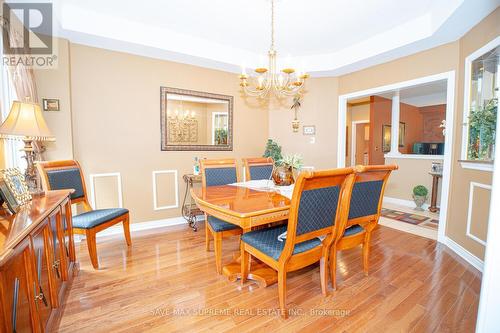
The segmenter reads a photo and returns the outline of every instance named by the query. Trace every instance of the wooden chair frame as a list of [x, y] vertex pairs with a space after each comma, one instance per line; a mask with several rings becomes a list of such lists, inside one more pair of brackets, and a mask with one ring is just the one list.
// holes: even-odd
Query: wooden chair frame
[[[336, 238], [331, 246], [330, 257], [330, 272], [333, 288], [335, 291], [337, 287], [336, 278], [336, 259], [338, 251], [352, 248], [362, 244], [363, 267], [365, 275], [368, 275], [370, 246], [371, 235], [378, 223], [380, 217], [385, 189], [390, 175], [392, 171], [398, 169], [398, 165], [374, 165], [372, 166], [356, 166], [353, 188], [355, 184], [361, 182], [382, 180], [383, 182], [376, 213], [374, 214], [352, 219], [346, 219], [344, 223], [335, 226], [336, 230], [335, 232]], [[361, 225], [364, 229], [364, 232], [344, 237], [344, 233], [347, 228], [357, 224]], [[351, 198], [350, 194], [346, 205], [349, 213]]]
[[[230, 236], [241, 235], [243, 230], [240, 228], [218, 232], [214, 231], [208, 222], [208, 216], [205, 212], [205, 243], [207, 253], [210, 249], [210, 241], [212, 236], [214, 240], [214, 247], [216, 266], [217, 273], [222, 275], [222, 239]], [[200, 169], [202, 181], [202, 187], [206, 187], [206, 174], [205, 170], [211, 168], [224, 168], [235, 167], [237, 182], [240, 182], [240, 177], [236, 159], [202, 159], [200, 162]]]
[[266, 166], [270, 165], [274, 167], [274, 162], [272, 158], [270, 157], [258, 157], [256, 158], [243, 158], [242, 161], [244, 166], [245, 176], [245, 180], [247, 181], [252, 180], [251, 177], [250, 168], [253, 166]]
[[[88, 200], [86, 185], [80, 164], [74, 160], [60, 160], [62, 161], [39, 162], [37, 163], [37, 167], [42, 183], [42, 187], [44, 191], [50, 191], [51, 189], [50, 183], [48, 178], [47, 171], [79, 168], [83, 192], [83, 197], [74, 199], [71, 199], [71, 204], [82, 204], [84, 211], [87, 212], [93, 210]], [[118, 217], [89, 229], [73, 228], [74, 233], [85, 235], [89, 254], [92, 264], [95, 269], [98, 269], [98, 260], [96, 244], [96, 233], [106, 229], [118, 223], [122, 222], [127, 246], [131, 246], [131, 241], [129, 221], [129, 212]]]
[[[354, 180], [353, 168], [343, 168], [323, 171], [308, 171], [301, 173], [295, 185], [290, 208], [285, 246], [278, 261], [244, 242], [241, 242], [241, 283], [246, 282], [250, 266], [250, 255], [254, 256], [278, 272], [278, 285], [280, 309], [282, 317], [287, 318], [288, 314], [286, 310], [286, 280], [287, 272], [294, 271], [320, 261], [320, 273], [321, 287], [323, 295], [327, 295], [328, 264], [330, 248], [336, 237], [335, 225], [345, 224], [348, 216], [348, 203]], [[303, 191], [332, 186], [340, 186], [338, 205], [336, 213], [332, 226], [300, 235], [296, 235], [300, 200]], [[323, 235], [327, 237], [322, 242], [322, 246], [297, 254], [293, 255], [295, 244], [303, 242]]]

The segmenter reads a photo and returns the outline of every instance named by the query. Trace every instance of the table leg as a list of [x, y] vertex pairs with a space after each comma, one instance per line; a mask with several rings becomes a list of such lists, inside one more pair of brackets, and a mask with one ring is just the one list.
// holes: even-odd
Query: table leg
[[[277, 272], [262, 262], [253, 257], [250, 257], [250, 266], [248, 275], [247, 280], [256, 281], [260, 287], [266, 287], [278, 282], [277, 281]], [[235, 282], [239, 279], [241, 279], [241, 255], [239, 252], [235, 252], [233, 256], [234, 258], [232, 262], [224, 266], [223, 267], [222, 273], [227, 277], [230, 282]], [[244, 231], [244, 233], [252, 230], [250, 229]]]

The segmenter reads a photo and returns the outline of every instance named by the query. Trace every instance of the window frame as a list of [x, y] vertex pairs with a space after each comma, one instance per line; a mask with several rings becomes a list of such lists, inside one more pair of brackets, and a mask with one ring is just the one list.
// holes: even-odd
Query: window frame
[[[499, 46], [500, 46], [500, 35], [480, 48], [470, 54], [465, 58], [464, 71], [464, 102], [463, 107], [462, 130], [462, 143], [460, 161], [462, 168], [484, 171], [493, 171], [493, 162], [481, 160], [472, 160], [468, 159], [468, 153], [467, 155], [469, 140], [469, 123], [468, 119], [470, 114], [471, 88], [472, 64], [477, 58]], [[498, 121], [498, 114], [497, 116], [497, 123]]]

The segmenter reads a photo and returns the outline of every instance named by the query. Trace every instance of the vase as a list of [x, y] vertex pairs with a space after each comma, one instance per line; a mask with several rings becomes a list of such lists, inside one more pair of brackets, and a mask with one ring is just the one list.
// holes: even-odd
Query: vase
[[276, 167], [273, 172], [272, 177], [275, 185], [280, 186], [288, 186], [294, 184], [293, 170], [292, 167], [287, 167], [279, 166], [281, 167]]
[[299, 131], [300, 126], [300, 122], [296, 119], [295, 118], [292, 122], [292, 128], [294, 133], [295, 131], [295, 133]]
[[413, 195], [413, 197], [416, 207], [413, 209], [419, 211], [424, 211], [424, 209], [422, 207], [425, 202], [426, 202], [427, 198], [426, 196], [421, 196]]

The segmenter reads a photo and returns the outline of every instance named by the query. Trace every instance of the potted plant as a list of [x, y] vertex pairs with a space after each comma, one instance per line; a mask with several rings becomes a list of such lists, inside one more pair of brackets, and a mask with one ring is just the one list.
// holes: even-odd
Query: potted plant
[[415, 204], [416, 205], [415, 210], [421, 211], [425, 210], [422, 207], [425, 202], [426, 202], [428, 193], [428, 189], [424, 186], [422, 185], [418, 185], [413, 188], [413, 197]]
[[469, 118], [469, 143], [468, 158], [474, 160], [478, 159], [491, 161], [493, 160], [495, 143], [497, 114], [498, 108], [498, 99], [495, 98], [484, 102], [484, 105], [472, 109]]
[[274, 160], [275, 166], [277, 166], [279, 161], [283, 158], [281, 151], [282, 149], [280, 145], [276, 142], [271, 139], [268, 139], [263, 157], [270, 157]]
[[272, 177], [275, 185], [280, 186], [286, 186], [294, 184], [294, 180], [293, 173], [294, 170], [299, 170], [303, 164], [301, 155], [286, 155], [280, 160], [278, 162], [277, 167], [273, 171]]

